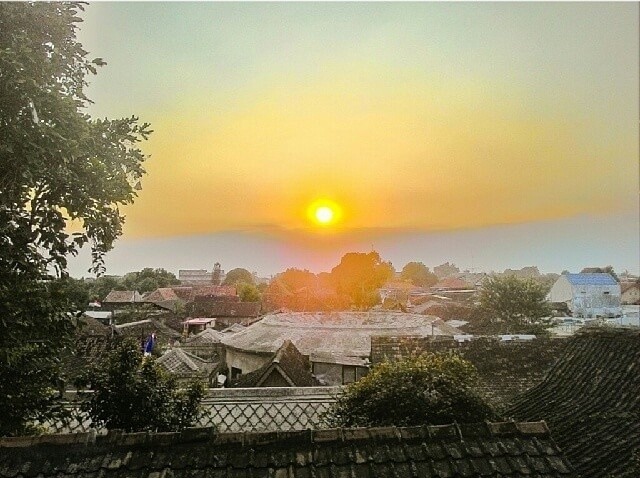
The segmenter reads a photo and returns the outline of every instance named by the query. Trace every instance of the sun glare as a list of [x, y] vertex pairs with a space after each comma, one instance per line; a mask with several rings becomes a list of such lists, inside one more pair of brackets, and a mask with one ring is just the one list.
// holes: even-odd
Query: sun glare
[[341, 216], [341, 208], [335, 203], [325, 199], [315, 201], [308, 206], [307, 213], [309, 220], [317, 225], [324, 226], [328, 226], [337, 223]]
[[316, 219], [322, 224], [326, 224], [330, 223], [333, 218], [334, 214], [332, 209], [326, 206], [323, 206], [316, 209], [315, 214]]

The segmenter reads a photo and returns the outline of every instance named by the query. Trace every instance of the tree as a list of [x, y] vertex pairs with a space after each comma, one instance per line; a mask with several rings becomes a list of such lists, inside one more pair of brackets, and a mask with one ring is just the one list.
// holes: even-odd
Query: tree
[[82, 279], [75, 279], [68, 276], [52, 281], [51, 286], [58, 289], [59, 293], [67, 297], [70, 303], [71, 310], [74, 311], [84, 312], [89, 304], [91, 297], [91, 286]]
[[479, 311], [491, 320], [517, 324], [530, 323], [548, 315], [549, 311], [548, 304], [545, 297], [546, 293], [544, 286], [531, 279], [520, 279], [514, 276], [489, 276], [483, 282], [479, 297]]
[[430, 287], [438, 282], [438, 277], [434, 274], [430, 272], [428, 268], [421, 262], [408, 262], [403, 268], [401, 272], [401, 278], [410, 281], [413, 285], [421, 287]]
[[231, 270], [227, 273], [223, 282], [223, 285], [236, 285], [240, 283], [253, 284], [255, 283], [253, 275], [248, 270], [241, 268], [236, 268]]
[[154, 291], [156, 289], [180, 284], [180, 282], [173, 273], [169, 272], [162, 268], [145, 268], [140, 271], [127, 273], [119, 282], [123, 286], [123, 290], [134, 290], [143, 293]]
[[261, 300], [261, 296], [259, 291], [257, 287], [253, 284], [243, 283], [242, 282], [237, 285], [238, 294], [242, 302], [257, 302]]
[[620, 281], [612, 266], [610, 264], [609, 266], [603, 267], [587, 267], [582, 269], [581, 273], [607, 273], [611, 275], [616, 281], [616, 282], [620, 282]]
[[[93, 369], [83, 381], [89, 383], [93, 391], [82, 407], [89, 415], [94, 424], [109, 429], [122, 429], [129, 432], [140, 431], [177, 431], [193, 425], [200, 413], [200, 403], [204, 395], [204, 385], [200, 382], [193, 382], [185, 389], [179, 389], [176, 380], [160, 369], [152, 355], [144, 358], [139, 345], [133, 338], [126, 338], [117, 342], [103, 364]], [[85, 385], [81, 379], [77, 385]]]
[[[150, 133], [148, 124], [139, 124], [137, 117], [112, 120], [91, 118], [84, 109], [90, 101], [85, 95], [86, 78], [105, 62], [99, 58], [91, 60], [76, 38], [78, 15], [84, 6], [80, 3], [0, 2], [0, 407], [4, 412], [0, 418], [0, 435], [25, 433], [33, 419], [47, 419], [58, 381], [57, 358], [61, 349], [69, 344], [74, 331], [74, 324], [68, 313], [74, 306], [50, 284], [54, 277], [66, 277], [66, 257], [87, 243], [91, 246], [94, 272], [104, 271], [104, 256], [121, 233], [124, 219], [118, 208], [133, 201], [144, 171], [142, 166], [145, 156], [138, 146]], [[67, 227], [73, 221], [79, 232], [69, 233]]]
[[438, 425], [456, 422], [467, 423], [480, 422], [492, 416], [492, 410], [488, 403], [476, 392], [477, 380], [477, 372], [471, 363], [454, 354], [425, 354], [395, 362], [384, 362], [375, 366], [368, 375], [357, 382], [350, 384], [339, 398], [328, 416], [328, 421], [332, 426], [349, 427]]
[[339, 295], [347, 295], [355, 306], [359, 308], [368, 308], [376, 304], [380, 298], [376, 290], [393, 277], [394, 270], [390, 262], [384, 262], [376, 251], [368, 253], [348, 253], [343, 256], [340, 263], [331, 270], [331, 278]]
[[127, 290], [119, 278], [104, 275], [96, 278], [90, 285], [90, 299], [102, 302], [112, 290]]
[[438, 266], [434, 267], [434, 274], [440, 279], [442, 279], [451, 276], [460, 272], [459, 268], [453, 264], [447, 262]]

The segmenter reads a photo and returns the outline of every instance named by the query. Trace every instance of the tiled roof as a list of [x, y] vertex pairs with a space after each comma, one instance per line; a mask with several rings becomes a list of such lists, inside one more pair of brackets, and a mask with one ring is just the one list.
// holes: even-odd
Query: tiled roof
[[612, 476], [634, 478], [640, 475], [631, 471], [633, 466], [632, 454], [640, 448], [640, 334], [638, 330], [601, 330], [578, 334], [571, 339], [558, 361], [541, 383], [516, 399], [508, 411], [509, 415], [519, 419], [530, 420], [544, 419], [549, 425], [554, 437], [582, 478], [608, 477]]
[[180, 348], [173, 348], [165, 353], [155, 361], [157, 364], [167, 371], [171, 373], [183, 376], [188, 375], [205, 375], [212, 371], [218, 364], [204, 360], [197, 356], [185, 351]]
[[150, 302], [154, 303], [156, 302], [173, 301], [177, 301], [179, 298], [175, 292], [172, 288], [166, 287], [168, 288], [159, 288], [155, 290], [144, 296], [145, 302]]
[[246, 327], [240, 324], [236, 323], [235, 323], [222, 330], [221, 332], [225, 334], [231, 333], [235, 333], [243, 331]]
[[205, 313], [211, 317], [256, 317], [260, 314], [261, 304], [260, 302], [234, 302], [207, 300], [209, 297], [197, 297], [195, 300], [194, 311], [198, 313]]
[[257, 370], [241, 376], [231, 384], [231, 387], [242, 388], [258, 387], [264, 384], [272, 373], [276, 373], [292, 387], [306, 387], [320, 385], [311, 373], [311, 367], [308, 358], [301, 354], [291, 341], [286, 340], [274, 355], [264, 366]]
[[153, 319], [146, 319], [140, 321], [116, 325], [115, 328], [117, 332], [122, 335], [138, 338], [143, 338], [153, 332], [157, 334], [159, 345], [165, 346], [172, 341], [180, 338], [182, 334]]
[[92, 478], [137, 477], [209, 478], [248, 477], [259, 478], [344, 477], [363, 478], [368, 477], [435, 478], [492, 476], [497, 477], [574, 477], [569, 464], [553, 441], [544, 422], [533, 423], [499, 423], [398, 428], [331, 429], [278, 432], [216, 433], [211, 429], [189, 429], [179, 433], [150, 434], [146, 433], [126, 434], [116, 431], [102, 437], [90, 432], [76, 435], [17, 438], [0, 438], [0, 475], [10, 478], [55, 476]]
[[472, 289], [473, 287], [462, 279], [451, 277], [443, 279], [433, 286], [433, 288], [438, 289], [446, 289], [459, 290]]
[[371, 347], [371, 336], [385, 335], [389, 336], [410, 335], [458, 335], [460, 331], [445, 324], [436, 318], [428, 316], [387, 311], [388, 312], [347, 312], [325, 313], [288, 313], [269, 315], [244, 330], [223, 339], [225, 345], [240, 350], [262, 353], [275, 353], [285, 339], [291, 340], [303, 355], [320, 354], [329, 354], [339, 356], [366, 357], [370, 355]]
[[85, 313], [79, 320], [79, 333], [84, 336], [109, 336], [111, 333], [111, 327], [105, 325], [101, 322], [95, 318], [89, 316]]
[[384, 336], [382, 337], [372, 337], [371, 360], [374, 365], [385, 360], [396, 360], [427, 352], [451, 352], [456, 353], [473, 364], [478, 372], [478, 388], [496, 406], [503, 407], [519, 395], [542, 381], [568, 343], [566, 338], [548, 338], [540, 337], [530, 341], [514, 340], [504, 341], [497, 337], [475, 337], [459, 343], [454, 337], [402, 337]]
[[186, 302], [192, 300], [193, 288], [191, 287], [172, 287], [173, 292], [175, 293], [178, 298]]
[[632, 289], [640, 289], [640, 284], [636, 282], [627, 282], [625, 283], [621, 283], [621, 289], [622, 293], [624, 293]]
[[618, 284], [615, 280], [610, 274], [606, 273], [581, 273], [577, 274], [568, 274], [564, 275], [571, 284], [576, 285], [614, 285]]
[[221, 332], [211, 328], [208, 328], [199, 333], [189, 337], [186, 339], [185, 343], [191, 345], [217, 344], [220, 343], [223, 336]]
[[123, 291], [113, 290], [104, 298], [103, 304], [108, 303], [135, 303], [142, 302], [142, 296], [136, 291]]
[[235, 286], [222, 285], [218, 286], [210, 285], [212, 286], [193, 286], [193, 297], [202, 296], [237, 296], [237, 291]]

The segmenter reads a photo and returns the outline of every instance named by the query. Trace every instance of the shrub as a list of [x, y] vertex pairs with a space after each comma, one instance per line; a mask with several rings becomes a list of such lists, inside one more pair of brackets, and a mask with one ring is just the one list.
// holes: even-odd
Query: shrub
[[193, 382], [185, 389], [179, 389], [176, 380], [159, 368], [152, 356], [144, 357], [137, 342], [129, 338], [117, 341], [105, 362], [92, 370], [84, 380], [85, 385], [88, 381], [93, 392], [82, 407], [90, 416], [94, 424], [111, 429], [122, 429], [129, 432], [136, 431], [177, 431], [192, 425], [200, 414], [200, 403], [204, 395], [204, 385], [200, 382]]
[[469, 423], [481, 421], [492, 416], [491, 406], [476, 392], [477, 373], [473, 365], [456, 354], [426, 354], [394, 362], [384, 362], [374, 367], [369, 374], [359, 381], [349, 385], [327, 416], [328, 423], [333, 426], [351, 427], [356, 426], [386, 426], [391, 425], [402, 426], [447, 424], [454, 422]]

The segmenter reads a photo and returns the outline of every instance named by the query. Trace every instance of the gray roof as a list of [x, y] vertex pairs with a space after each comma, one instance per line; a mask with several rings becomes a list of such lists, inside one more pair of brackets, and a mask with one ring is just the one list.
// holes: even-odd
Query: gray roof
[[138, 303], [143, 301], [142, 297], [138, 291], [127, 291], [111, 290], [102, 303]]
[[223, 336], [222, 332], [216, 330], [211, 328], [207, 328], [201, 332], [189, 337], [185, 340], [185, 344], [192, 345], [217, 344], [221, 342]]
[[529, 476], [554, 478], [576, 476], [552, 439], [544, 422], [524, 423], [499, 423], [398, 428], [394, 427], [265, 432], [217, 433], [211, 429], [189, 429], [179, 433], [150, 434], [146, 433], [126, 434], [116, 431], [104, 436], [96, 436], [95, 432], [73, 435], [9, 438], [0, 438], [0, 476], [15, 478], [30, 476], [51, 477], [55, 476], [92, 478], [129, 477], [219, 478], [240, 477], [266, 478], [335, 477], [424, 477], [429, 478], [499, 476], [505, 478]]
[[616, 285], [618, 284], [612, 276], [608, 273], [580, 273], [578, 274], [566, 274], [565, 276], [571, 284], [576, 285]]
[[316, 355], [354, 357], [366, 357], [370, 355], [371, 347], [371, 336], [403, 336], [454, 335], [462, 332], [447, 325], [436, 317], [387, 311], [383, 312], [370, 312], [300, 313], [285, 313], [266, 316], [260, 321], [235, 334], [224, 337], [222, 341], [226, 346], [240, 350], [262, 353], [275, 353], [285, 340], [290, 340], [303, 355]]
[[213, 370], [217, 365], [217, 363], [210, 362], [190, 353], [185, 351], [180, 348], [173, 348], [165, 353], [155, 361], [156, 363], [169, 372], [174, 374], [183, 375], [190, 375], [207, 374]]

